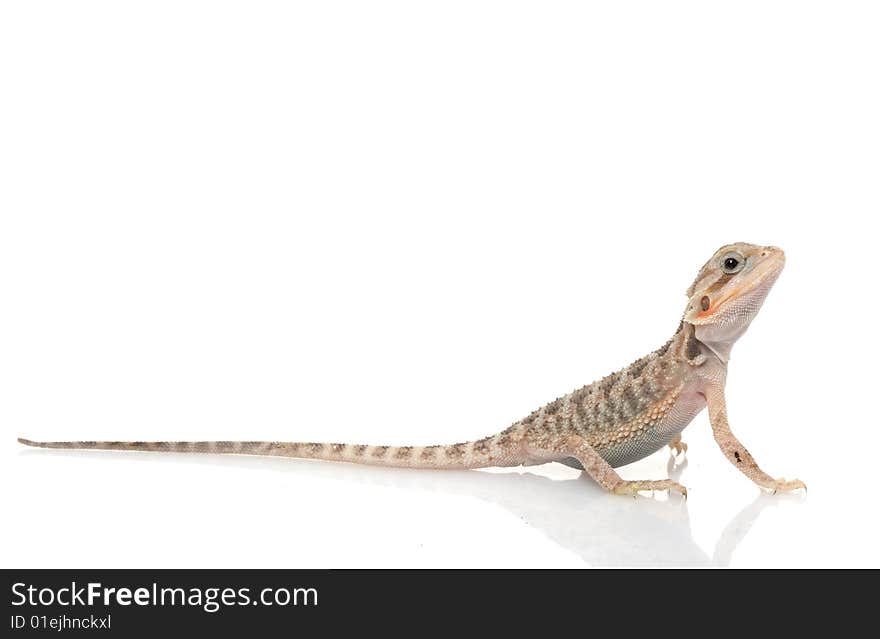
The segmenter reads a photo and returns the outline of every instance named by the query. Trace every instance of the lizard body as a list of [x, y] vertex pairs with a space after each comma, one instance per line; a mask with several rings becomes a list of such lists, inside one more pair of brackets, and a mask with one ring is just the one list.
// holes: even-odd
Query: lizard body
[[686, 495], [686, 488], [671, 480], [625, 481], [612, 469], [639, 460], [667, 445], [679, 452], [687, 449], [679, 434], [706, 405], [716, 442], [733, 465], [760, 486], [771, 491], [805, 488], [803, 482], [775, 479], [763, 472], [731, 431], [727, 420], [724, 392], [730, 348], [746, 330], [784, 267], [785, 259], [782, 249], [740, 243], [721, 247], [703, 267], [687, 292], [688, 302], [682, 321], [672, 338], [660, 348], [623, 369], [553, 401], [499, 433], [473, 441], [441, 446], [382, 446], [336, 443], [245, 441], [169, 441], [155, 442], [95, 441], [41, 442], [19, 439], [23, 444], [45, 448], [125, 450], [169, 452], [267, 455], [416, 468], [461, 469], [531, 465], [557, 461], [583, 470], [607, 490], [630, 495], [643, 490], [670, 489]]

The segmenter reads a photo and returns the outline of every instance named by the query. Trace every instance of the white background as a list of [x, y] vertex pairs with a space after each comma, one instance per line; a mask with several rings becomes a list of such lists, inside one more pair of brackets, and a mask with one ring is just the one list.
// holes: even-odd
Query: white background
[[[876, 3], [756, 2], [180, 2], [4, 3], [0, 15], [0, 428], [1, 566], [244, 567], [698, 565], [763, 566], [879, 566], [878, 533], [877, 215], [880, 210], [880, 17]], [[734, 350], [727, 393], [732, 426], [769, 473], [807, 481], [808, 496], [761, 496], [717, 451], [704, 413], [685, 431], [688, 464], [672, 471], [690, 490], [690, 500], [610, 497], [574, 470], [555, 466], [496, 472], [430, 472], [277, 459], [26, 450], [14, 439], [258, 439], [410, 444], [455, 442], [494, 433], [548, 401], [618, 368], [662, 344], [677, 326], [696, 269], [721, 245], [735, 241], [781, 245], [789, 263], [754, 325]], [[620, 471], [627, 478], [666, 478], [669, 453], [664, 451]]]

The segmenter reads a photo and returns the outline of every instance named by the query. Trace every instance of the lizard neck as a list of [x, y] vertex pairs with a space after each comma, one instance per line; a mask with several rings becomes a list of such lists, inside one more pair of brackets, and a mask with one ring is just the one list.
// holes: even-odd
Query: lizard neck
[[725, 335], [723, 339], [712, 333], [715, 333], [712, 326], [698, 325], [693, 327], [693, 331], [694, 337], [718, 358], [723, 364], [727, 364], [730, 358], [730, 354], [733, 346], [737, 339], [744, 333], [747, 326], [744, 326], [741, 331], [734, 335]]

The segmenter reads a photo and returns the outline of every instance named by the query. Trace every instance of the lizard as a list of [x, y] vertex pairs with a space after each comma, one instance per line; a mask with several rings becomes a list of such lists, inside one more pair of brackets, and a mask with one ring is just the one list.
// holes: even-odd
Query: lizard
[[263, 455], [427, 469], [466, 469], [525, 466], [557, 462], [582, 470], [610, 493], [635, 495], [643, 491], [665, 490], [687, 496], [687, 488], [672, 480], [625, 480], [613, 469], [637, 461], [668, 445], [677, 455], [687, 450], [680, 432], [706, 407], [714, 438], [727, 460], [760, 488], [775, 492], [807, 489], [801, 480], [777, 479], [765, 473], [730, 429], [725, 400], [725, 385], [732, 346], [749, 327], [785, 265], [785, 253], [778, 247], [736, 243], [721, 247], [700, 270], [686, 293], [688, 300], [676, 333], [661, 347], [624, 368], [549, 403], [496, 434], [469, 442], [427, 446], [398, 446], [333, 443], [261, 441], [73, 441], [40, 442], [19, 438], [21, 444], [43, 448]]

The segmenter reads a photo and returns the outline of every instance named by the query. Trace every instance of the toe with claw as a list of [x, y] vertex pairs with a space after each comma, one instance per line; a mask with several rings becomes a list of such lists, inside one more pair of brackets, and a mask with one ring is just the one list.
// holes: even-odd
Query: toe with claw
[[687, 452], [688, 445], [681, 440], [681, 435], [677, 435], [673, 441], [668, 444], [669, 448], [673, 451], [674, 455], [677, 456]]
[[647, 491], [667, 490], [671, 492], [678, 492], [686, 499], [688, 494], [686, 487], [672, 480], [657, 480], [653, 481], [623, 481], [612, 490], [615, 494], [636, 496], [640, 492]]
[[784, 478], [775, 479], [770, 485], [764, 487], [769, 490], [774, 494], [778, 492], [791, 492], [800, 489], [806, 491], [807, 487], [805, 483], [799, 480], [787, 480]]

